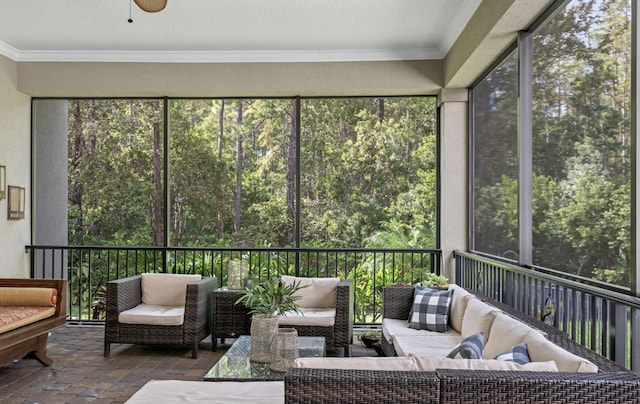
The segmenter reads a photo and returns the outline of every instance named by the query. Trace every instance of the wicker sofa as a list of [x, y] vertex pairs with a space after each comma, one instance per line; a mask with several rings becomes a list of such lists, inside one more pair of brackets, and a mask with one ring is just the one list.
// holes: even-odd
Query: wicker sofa
[[14, 359], [20, 359], [26, 356], [32, 356], [44, 365], [50, 366], [52, 361], [46, 354], [46, 348], [49, 332], [64, 325], [66, 321], [66, 312], [65, 308], [67, 283], [63, 280], [23, 279], [6, 279], [0, 279], [2, 307], [0, 305], [0, 323], [5, 331], [0, 333], [0, 367], [6, 366], [12, 363]]
[[[311, 358], [298, 363], [299, 368], [290, 368], [285, 378], [285, 401], [292, 403], [325, 402], [382, 402], [473, 403], [517, 402], [530, 403], [564, 402], [579, 403], [623, 403], [636, 402], [640, 389], [640, 376], [598, 354], [571, 341], [564, 333], [537, 320], [517, 312], [508, 306], [490, 299], [473, 296], [481, 301], [544, 334], [547, 340], [597, 367], [596, 373], [580, 373], [576, 371], [512, 371], [487, 369], [441, 368], [413, 370], [410, 362], [431, 361], [428, 357], [415, 357], [357, 358], [350, 364], [344, 362], [355, 359], [325, 358]], [[413, 288], [408, 286], [392, 286], [384, 289], [384, 317], [407, 320], [414, 296]], [[392, 341], [386, 340], [383, 333], [383, 351], [391, 356], [397, 355]], [[465, 360], [444, 358], [443, 360], [460, 361]], [[593, 372], [595, 368], [589, 367], [587, 371]]]

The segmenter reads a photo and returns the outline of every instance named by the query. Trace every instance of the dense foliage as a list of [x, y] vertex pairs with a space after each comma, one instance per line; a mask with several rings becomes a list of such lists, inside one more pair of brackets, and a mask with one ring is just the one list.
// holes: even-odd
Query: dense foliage
[[[629, 0], [581, 1], [573, 0], [533, 34], [533, 168], [532, 176], [533, 208], [533, 264], [630, 287], [631, 219], [630, 176], [631, 170], [630, 143], [631, 117], [631, 6]], [[516, 50], [475, 89], [476, 145], [474, 228], [477, 249], [512, 259], [518, 257], [518, 137], [517, 126], [518, 63]]]
[[[169, 100], [168, 151], [165, 147], [163, 100], [70, 100], [69, 105], [69, 173], [70, 245], [165, 245], [182, 246], [296, 246], [296, 221], [299, 214], [301, 245], [329, 247], [362, 247], [366, 239], [385, 229], [386, 224], [397, 223], [431, 233], [418, 247], [433, 248], [435, 237], [435, 103], [433, 97], [301, 99], [260, 99], [225, 100], [217, 99]], [[165, 227], [165, 178], [168, 178], [168, 219]], [[298, 182], [300, 197], [297, 201]]]

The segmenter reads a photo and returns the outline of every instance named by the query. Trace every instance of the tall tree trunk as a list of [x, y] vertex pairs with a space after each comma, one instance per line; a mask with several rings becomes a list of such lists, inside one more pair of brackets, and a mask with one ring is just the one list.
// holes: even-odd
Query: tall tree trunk
[[384, 120], [385, 116], [385, 102], [384, 98], [378, 98], [378, 119], [380, 124], [382, 124]]
[[162, 181], [162, 170], [161, 141], [161, 135], [160, 126], [158, 122], [153, 123], [153, 142], [154, 146], [153, 155], [153, 172], [155, 191], [155, 195], [153, 199], [153, 210], [152, 215], [153, 219], [152, 228], [152, 237], [154, 245], [158, 246], [163, 245], [164, 241], [163, 200], [164, 199]]
[[217, 222], [218, 236], [222, 236], [224, 232], [224, 221], [222, 209], [224, 205], [222, 189], [222, 171], [224, 166], [222, 163], [222, 158], [224, 126], [224, 122], [225, 100], [221, 100], [221, 103], [218, 114], [218, 119], [219, 127], [217, 141], [217, 155], [218, 157], [216, 167], [216, 183], [214, 186], [216, 199], [218, 208], [217, 217]]
[[297, 145], [297, 130], [296, 126], [297, 108], [297, 100], [292, 100], [292, 107], [291, 126], [289, 138], [289, 144], [287, 160], [286, 187], [286, 213], [288, 228], [287, 233], [288, 233], [287, 237], [289, 244], [293, 241], [295, 230], [295, 207], [296, 181], [296, 167]]
[[81, 245], [83, 244], [83, 237], [84, 231], [82, 205], [83, 187], [80, 178], [81, 167], [85, 149], [85, 142], [82, 135], [82, 118], [79, 99], [70, 101], [72, 118], [70, 131], [73, 141], [73, 147], [70, 165], [69, 186], [69, 198], [70, 206], [77, 206], [77, 216], [73, 219], [72, 228], [74, 243]]
[[217, 142], [217, 149], [218, 161], [222, 161], [223, 136], [224, 130], [224, 118], [225, 104], [225, 100], [221, 100], [221, 103], [218, 114], [218, 120], [219, 126]]
[[[234, 213], [234, 229], [236, 233], [240, 231], [241, 221], [241, 208], [242, 186], [243, 162], [243, 152], [242, 148], [243, 144], [243, 136], [242, 129], [243, 128], [239, 128], [236, 145], [236, 185]], [[243, 119], [243, 105], [241, 100], [238, 101], [237, 116], [237, 123], [239, 127], [241, 126]]]

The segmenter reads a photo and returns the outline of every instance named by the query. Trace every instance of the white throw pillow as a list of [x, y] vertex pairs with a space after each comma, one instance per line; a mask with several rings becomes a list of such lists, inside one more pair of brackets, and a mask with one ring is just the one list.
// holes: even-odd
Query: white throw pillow
[[286, 285], [298, 283], [302, 286], [310, 285], [297, 291], [295, 295], [301, 298], [295, 301], [300, 307], [309, 308], [335, 308], [337, 299], [337, 286], [341, 278], [311, 278], [287, 276], [281, 276], [281, 282]]
[[186, 285], [192, 283], [199, 281], [202, 277], [199, 275], [175, 274], [166, 274], [146, 273], [141, 275], [142, 277], [141, 285], [142, 289], [142, 303], [149, 305], [174, 306], [185, 306], [186, 300]]

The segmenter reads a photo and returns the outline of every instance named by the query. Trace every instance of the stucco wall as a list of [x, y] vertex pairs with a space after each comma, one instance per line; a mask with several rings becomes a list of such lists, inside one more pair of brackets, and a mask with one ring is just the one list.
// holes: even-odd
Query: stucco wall
[[442, 60], [423, 61], [288, 63], [97, 63], [18, 62], [18, 87], [20, 91], [35, 97], [67, 97], [71, 96], [94, 97], [139, 96], [211, 97], [270, 96], [405, 95], [437, 94], [442, 85]]
[[7, 199], [0, 200], [0, 278], [14, 277], [24, 278], [29, 276], [29, 260], [24, 247], [30, 244], [30, 229], [31, 217], [28, 203], [30, 196], [30, 97], [16, 91], [17, 73], [16, 63], [0, 55], [0, 165], [7, 166], [7, 184], [21, 186], [26, 188], [27, 210], [25, 220], [7, 220]]

